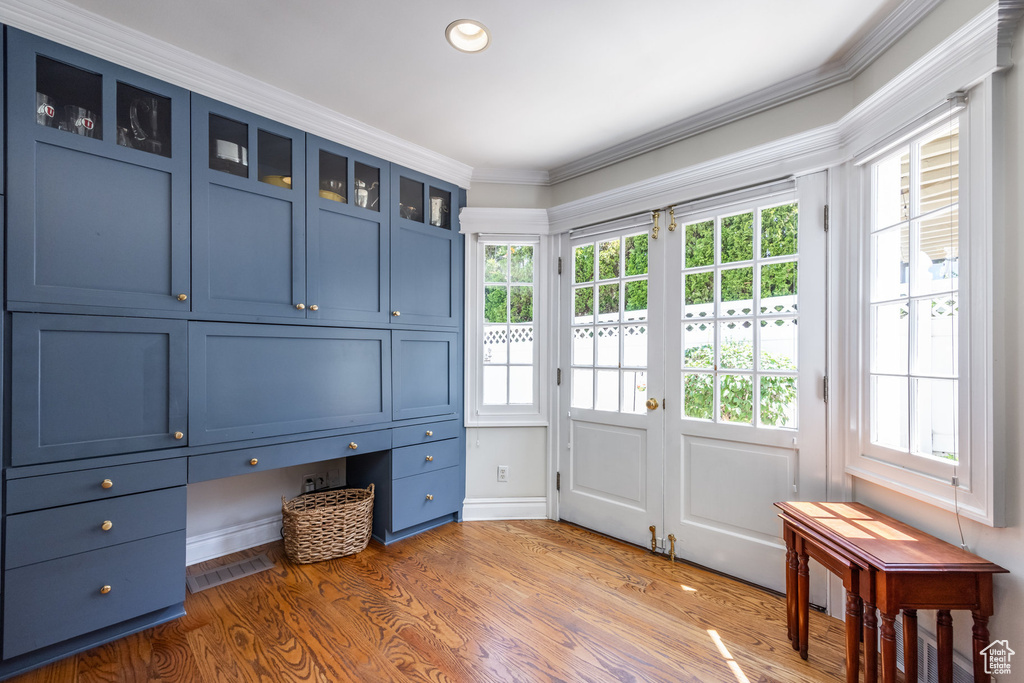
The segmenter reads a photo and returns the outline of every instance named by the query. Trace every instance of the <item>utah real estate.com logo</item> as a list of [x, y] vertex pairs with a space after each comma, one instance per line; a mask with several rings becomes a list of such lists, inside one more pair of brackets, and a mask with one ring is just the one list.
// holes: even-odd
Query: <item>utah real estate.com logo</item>
[[1008, 640], [995, 640], [981, 651], [985, 664], [985, 673], [995, 675], [1009, 675], [1011, 672], [1011, 658], [1015, 653], [1009, 646]]

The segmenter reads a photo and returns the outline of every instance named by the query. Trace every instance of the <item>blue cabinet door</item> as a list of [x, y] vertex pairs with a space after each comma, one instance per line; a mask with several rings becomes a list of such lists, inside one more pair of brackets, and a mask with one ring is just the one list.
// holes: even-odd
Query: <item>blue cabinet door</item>
[[453, 415], [459, 410], [461, 402], [458, 335], [454, 333], [425, 331], [396, 331], [392, 331], [393, 419], [398, 420], [430, 416]]
[[373, 157], [308, 134], [306, 138], [306, 238], [307, 316], [309, 320], [384, 323], [389, 319], [390, 240], [386, 199], [389, 195], [390, 165]]
[[193, 311], [234, 316], [268, 316], [305, 319], [306, 299], [304, 134], [300, 131], [199, 95], [192, 95], [192, 255]]
[[71, 304], [116, 309], [138, 309], [183, 312], [189, 311], [189, 94], [184, 90], [74, 50], [9, 28], [7, 44], [8, 164], [17, 171], [8, 175], [8, 291], [9, 309], [38, 309], [38, 304]]
[[187, 443], [187, 355], [186, 322], [177, 320], [61, 315], [15, 314], [12, 319], [11, 436], [11, 465], [20, 466], [182, 446]]
[[340, 328], [211, 323], [190, 323], [189, 361], [190, 439], [194, 445], [334, 429], [389, 421], [391, 406], [390, 332], [383, 330], [361, 330]]
[[461, 285], [463, 274], [463, 240], [458, 231], [458, 208], [461, 202], [459, 188], [402, 167], [392, 166], [391, 202], [391, 311], [393, 325], [459, 326], [462, 320]]

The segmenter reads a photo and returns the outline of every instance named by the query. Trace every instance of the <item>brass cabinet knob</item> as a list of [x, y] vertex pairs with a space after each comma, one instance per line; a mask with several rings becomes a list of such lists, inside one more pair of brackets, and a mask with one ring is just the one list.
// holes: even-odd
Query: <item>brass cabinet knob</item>
[[104, 479], [101, 483], [101, 487], [105, 489], [110, 489], [113, 485], [113, 484], [112, 480], [108, 479]]
[[318, 309], [318, 305], [314, 305], [316, 304], [312, 305], [308, 308], [312, 311], [317, 311]]
[[112, 529], [112, 522], [109, 520], [107, 520], [102, 523], [101, 528], [104, 531], [108, 531]]
[[428, 430], [425, 432], [425, 436], [430, 437], [434, 436], [432, 430]]
[[392, 311], [392, 316], [397, 317], [401, 315], [400, 311], [396, 310], [394, 311]]
[[183, 293], [182, 293], [178, 295], [177, 296], [177, 300], [183, 302], [187, 300], [187, 294]]
[[658, 408], [659, 404], [656, 398], [651, 398], [646, 401], [646, 407], [650, 410], [654, 410]]
[[354, 450], [358, 448], [358, 444], [355, 442], [350, 442], [350, 445], [349, 443], [348, 448]]
[[434, 497], [433, 496], [432, 494], [427, 494], [426, 496], [426, 500], [428, 501], [432, 501]]
[[431, 462], [434, 460], [434, 456], [430, 455], [427, 455], [425, 459], [427, 462]]
[[100, 589], [100, 593], [106, 595], [104, 594], [108, 594], [111, 590], [111, 586], [109, 585], [105, 585]]
[[250, 465], [252, 466], [256, 466], [258, 463], [259, 462], [257, 458], [251, 458], [249, 462]]
[[174, 434], [174, 438], [177, 440], [181, 440], [184, 436], [183, 432], [177, 430]]
[[302, 303], [297, 303], [295, 307], [299, 310], [303, 310], [305, 309], [305, 305]]

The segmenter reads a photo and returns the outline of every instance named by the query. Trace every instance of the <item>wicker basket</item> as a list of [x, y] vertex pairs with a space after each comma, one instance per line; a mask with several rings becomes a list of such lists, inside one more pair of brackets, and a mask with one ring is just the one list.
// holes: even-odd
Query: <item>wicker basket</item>
[[303, 564], [332, 559], [357, 553], [366, 548], [371, 534], [374, 484], [365, 489], [351, 488], [307, 494], [286, 502], [282, 496], [283, 531], [285, 549], [290, 561]]

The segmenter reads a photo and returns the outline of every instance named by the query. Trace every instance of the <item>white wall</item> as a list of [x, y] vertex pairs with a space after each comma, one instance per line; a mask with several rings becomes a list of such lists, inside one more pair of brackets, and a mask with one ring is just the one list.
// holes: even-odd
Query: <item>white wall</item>
[[[467, 500], [464, 512], [464, 519], [546, 518], [548, 431], [546, 427], [474, 427], [467, 429]], [[497, 467], [506, 464], [509, 468], [508, 482], [497, 482]]]

